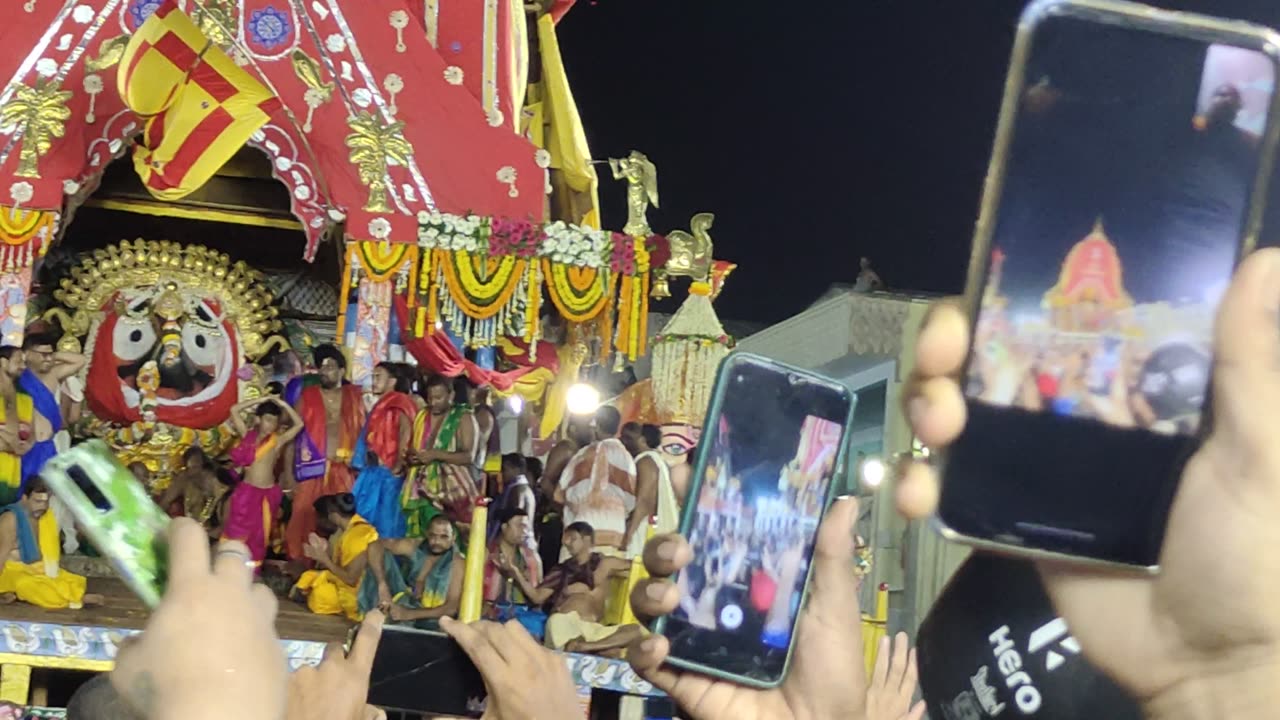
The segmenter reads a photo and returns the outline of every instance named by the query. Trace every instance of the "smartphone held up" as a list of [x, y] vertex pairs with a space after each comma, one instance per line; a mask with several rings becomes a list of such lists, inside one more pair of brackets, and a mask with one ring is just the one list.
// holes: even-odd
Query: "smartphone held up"
[[693, 477], [680, 529], [693, 547], [695, 562], [677, 575], [682, 603], [671, 616], [659, 620], [654, 629], [671, 639], [670, 663], [752, 686], [775, 686], [785, 677], [796, 620], [806, 591], [818, 523], [831, 498], [836, 476], [844, 461], [845, 436], [852, 417], [854, 397], [844, 386], [819, 376], [744, 353], [734, 353], [722, 363], [693, 463]]
[[1256, 240], [1277, 138], [1277, 35], [1263, 28], [1104, 0], [1044, 0], [1030, 4], [1020, 24], [974, 247], [967, 292], [974, 329], [964, 379], [968, 425], [947, 453], [938, 521], [947, 537], [990, 549], [1155, 570], [1178, 477], [1207, 423], [1213, 318], [1235, 266]]
[[158, 607], [163, 594], [167, 572], [167, 557], [164, 536], [170, 519], [149, 495], [146, 489], [101, 440], [90, 440], [55, 456], [39, 472], [50, 489], [67, 507], [75, 518], [76, 523], [134, 593], [150, 608]]

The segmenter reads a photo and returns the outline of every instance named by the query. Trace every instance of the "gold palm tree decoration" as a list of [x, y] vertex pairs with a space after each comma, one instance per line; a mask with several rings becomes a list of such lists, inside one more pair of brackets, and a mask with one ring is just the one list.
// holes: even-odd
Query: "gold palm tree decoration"
[[380, 117], [366, 111], [362, 111], [347, 120], [351, 133], [345, 137], [345, 144], [350, 149], [349, 161], [357, 166], [360, 182], [368, 188], [369, 194], [363, 210], [374, 213], [386, 213], [392, 211], [387, 202], [387, 173], [390, 164], [407, 165], [413, 154], [413, 148], [403, 134], [404, 122], [384, 122]]
[[61, 90], [60, 81], [39, 78], [33, 87], [15, 84], [10, 100], [0, 108], [0, 128], [21, 134], [21, 146], [16, 177], [39, 178], [39, 161], [52, 147], [53, 141], [65, 135], [65, 122], [72, 114], [66, 103], [72, 96], [72, 92]]
[[235, 3], [228, 0], [203, 0], [201, 4], [197, 4], [192, 18], [206, 37], [216, 45], [223, 47], [228, 46], [235, 40], [231, 33], [231, 28], [235, 27]]

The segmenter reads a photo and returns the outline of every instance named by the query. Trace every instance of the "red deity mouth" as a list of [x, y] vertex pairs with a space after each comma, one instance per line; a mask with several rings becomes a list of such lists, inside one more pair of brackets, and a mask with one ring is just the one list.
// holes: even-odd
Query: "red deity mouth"
[[[158, 375], [158, 385], [155, 391], [156, 397], [163, 401], [175, 401], [198, 396], [213, 384], [216, 368], [211, 366], [197, 366], [186, 357], [179, 357], [177, 361], [159, 366], [155, 371]], [[142, 383], [139, 376], [151, 370], [142, 369], [147, 363], [147, 358], [136, 361], [118, 366], [117, 373], [123, 386], [133, 391], [140, 392]]]

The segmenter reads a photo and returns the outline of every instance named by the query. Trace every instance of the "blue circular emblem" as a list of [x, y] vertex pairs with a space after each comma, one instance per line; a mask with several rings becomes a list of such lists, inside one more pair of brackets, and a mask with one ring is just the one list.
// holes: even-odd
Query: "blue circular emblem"
[[162, 0], [135, 0], [130, 5], [128, 11], [136, 26], [140, 26], [162, 5]]
[[251, 35], [256, 44], [269, 49], [282, 44], [289, 38], [292, 30], [289, 20], [286, 14], [272, 6], [267, 7], [253, 12], [249, 20], [248, 28]]
[[457, 54], [461, 52], [463, 47], [461, 41], [454, 41], [448, 46], [452, 53]]

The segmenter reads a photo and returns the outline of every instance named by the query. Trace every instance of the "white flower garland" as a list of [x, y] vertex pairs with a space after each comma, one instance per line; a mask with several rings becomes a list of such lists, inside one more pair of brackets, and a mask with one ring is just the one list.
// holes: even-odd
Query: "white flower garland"
[[[536, 255], [560, 264], [594, 268], [609, 267], [613, 251], [613, 237], [611, 232], [557, 221], [543, 227], [544, 238]], [[423, 212], [418, 214], [419, 230], [419, 246], [425, 249], [441, 249], [474, 253], [489, 252], [490, 219], [474, 215], [461, 216], [445, 213], [431, 213]]]

